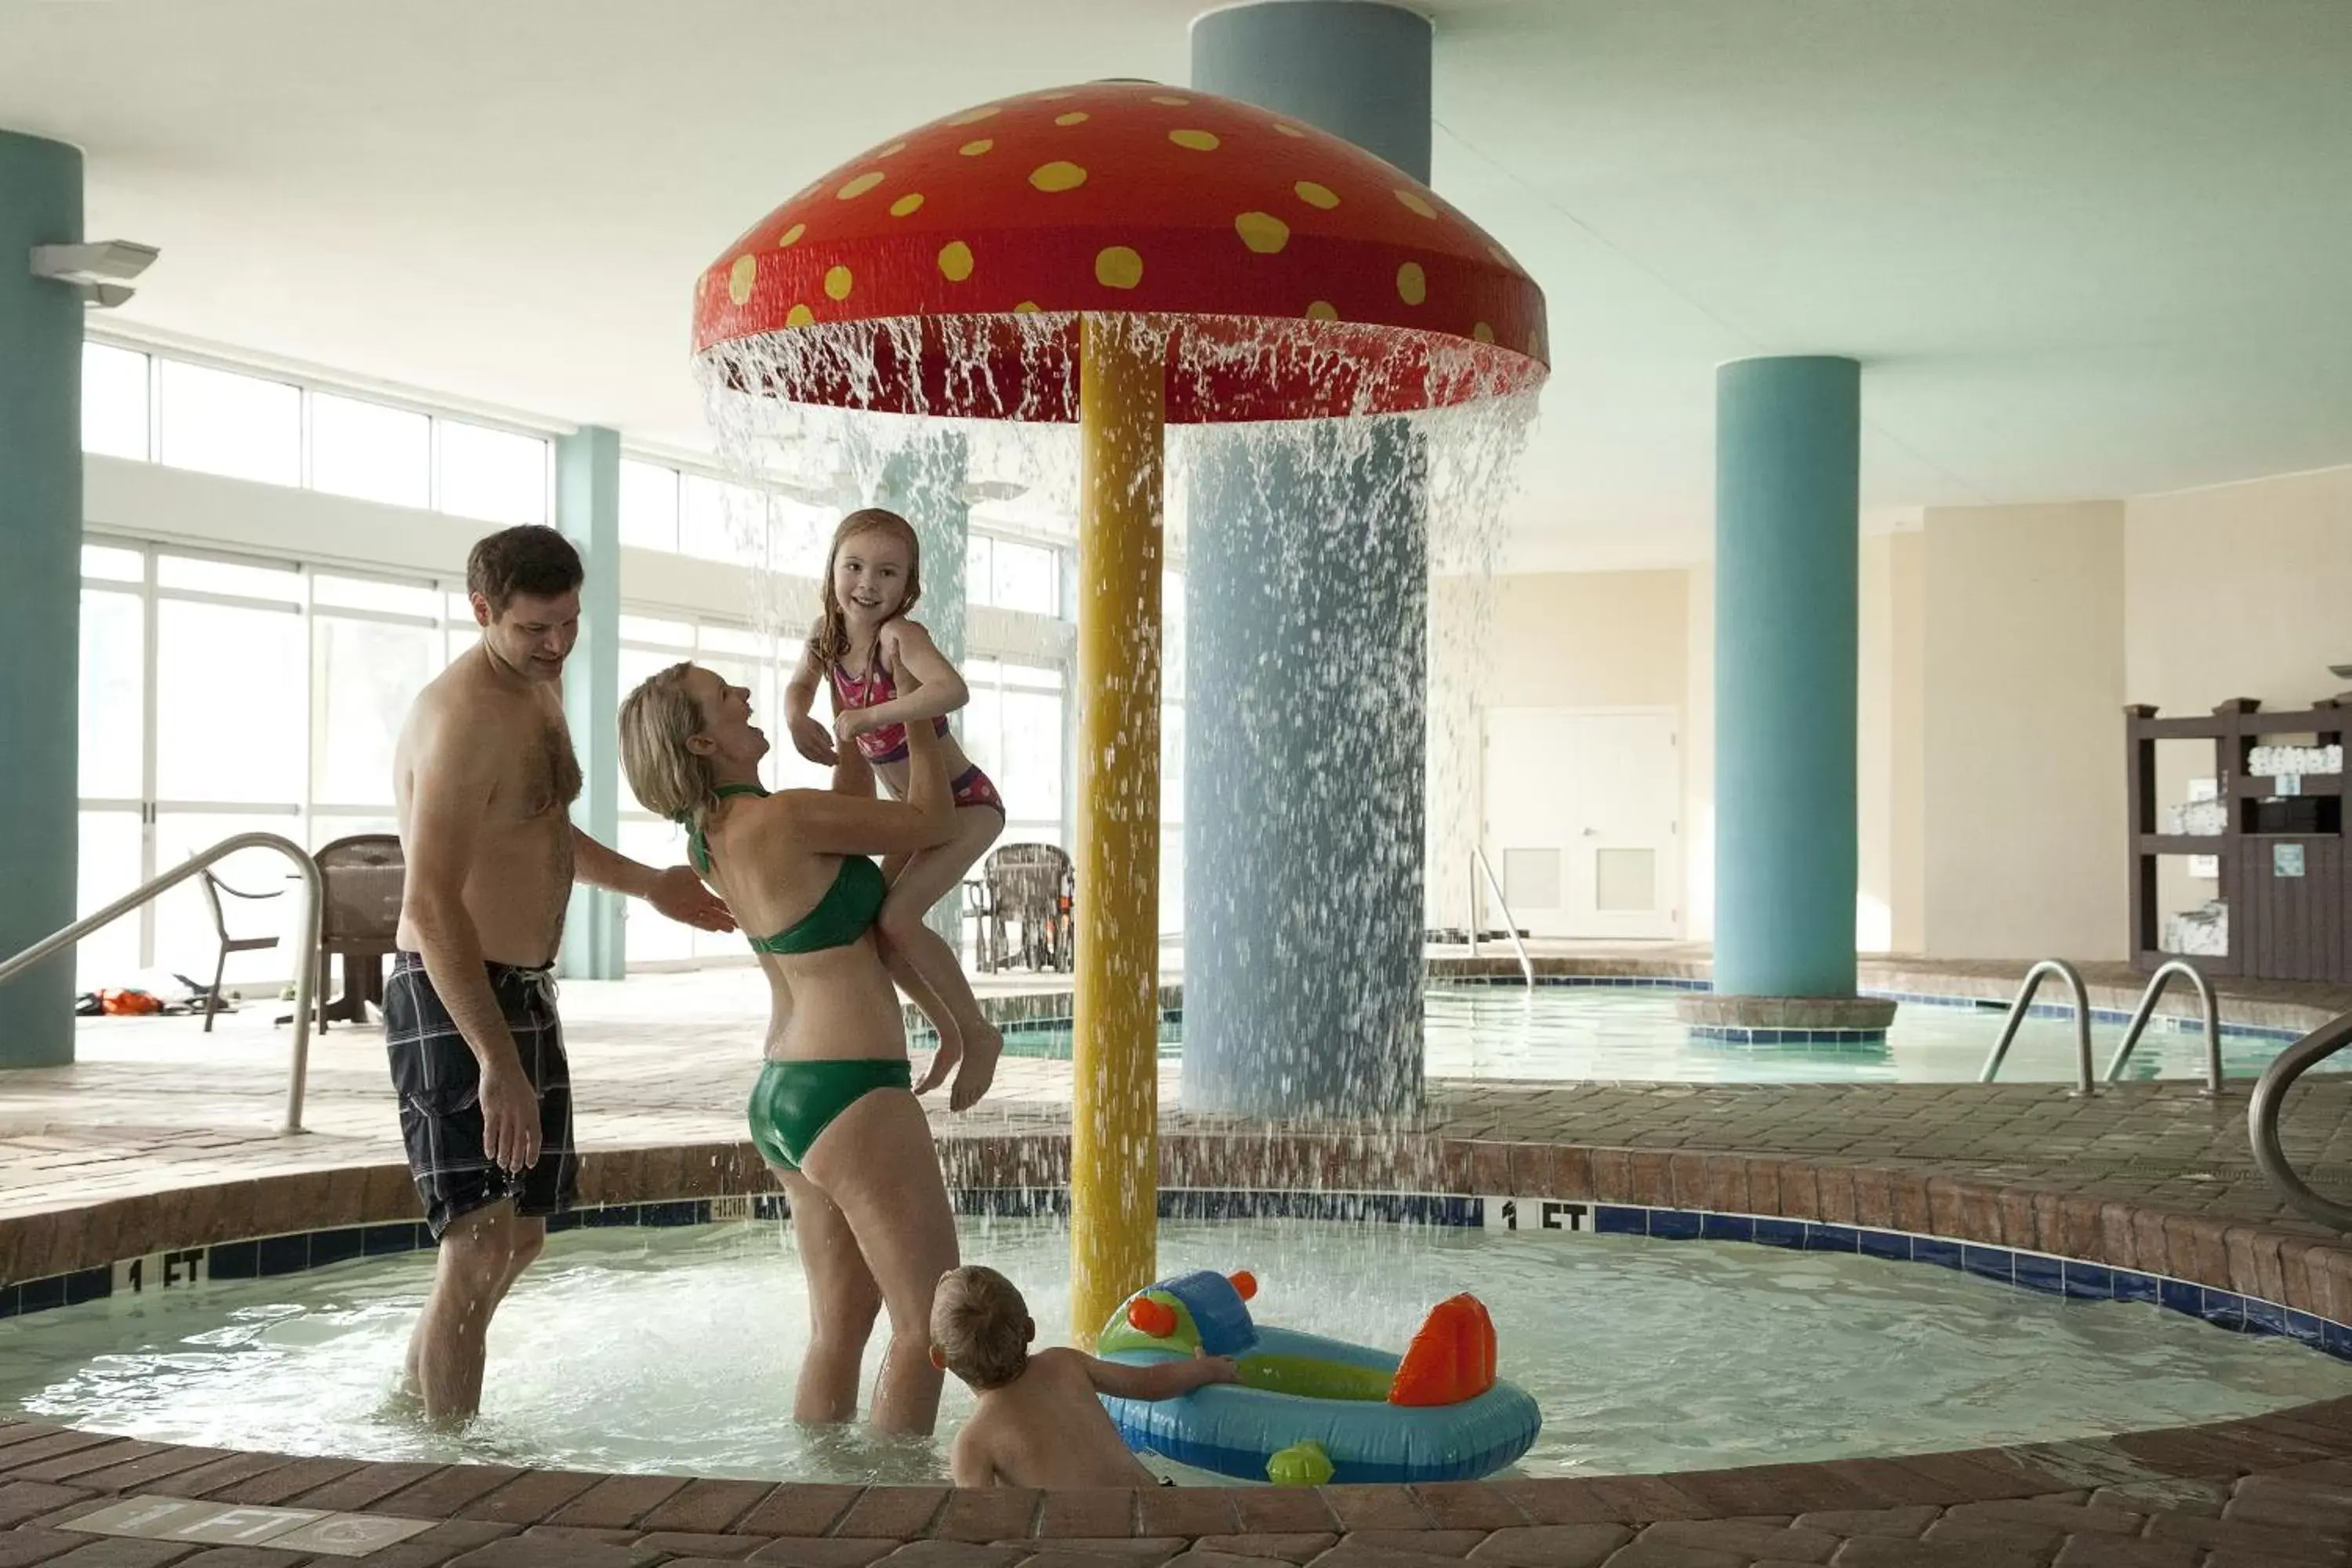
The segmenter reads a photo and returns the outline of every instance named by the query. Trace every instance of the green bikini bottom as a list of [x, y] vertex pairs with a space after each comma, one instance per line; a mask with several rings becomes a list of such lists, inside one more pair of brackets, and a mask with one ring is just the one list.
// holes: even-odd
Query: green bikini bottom
[[901, 1058], [769, 1059], [750, 1097], [748, 1114], [751, 1138], [761, 1157], [773, 1165], [795, 1171], [817, 1138], [844, 1110], [867, 1092], [883, 1089], [912, 1089], [910, 1063]]

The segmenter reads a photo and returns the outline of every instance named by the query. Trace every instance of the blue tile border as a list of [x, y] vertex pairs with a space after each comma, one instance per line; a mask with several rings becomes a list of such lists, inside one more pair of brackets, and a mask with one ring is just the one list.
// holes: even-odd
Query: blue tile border
[[[2290, 1339], [2338, 1359], [2352, 1361], [2352, 1326], [2221, 1289], [2105, 1265], [1934, 1236], [1737, 1213], [1525, 1197], [1506, 1199], [1444, 1194], [1163, 1187], [1157, 1207], [1164, 1218], [1203, 1220], [1276, 1218], [1555, 1232], [1654, 1239], [1734, 1242], [1937, 1266], [2017, 1289], [2076, 1300], [2141, 1303], [2192, 1317], [2231, 1331]], [[421, 1222], [390, 1222], [233, 1241], [0, 1286], [0, 1320], [139, 1292], [146, 1284], [258, 1279], [434, 1247], [433, 1238]], [[768, 1191], [724, 1197], [595, 1205], [551, 1217], [550, 1231], [626, 1227], [667, 1228], [733, 1222], [775, 1222], [790, 1217], [784, 1194]], [[1057, 1218], [1068, 1213], [1068, 1194], [1063, 1187], [955, 1188], [950, 1195], [961, 1215]]]
[[1710, 1025], [1691, 1025], [1687, 1031], [1692, 1039], [1717, 1043], [1755, 1045], [1827, 1045], [1845, 1047], [1885, 1047], [1887, 1033], [1885, 1029], [1805, 1028]]

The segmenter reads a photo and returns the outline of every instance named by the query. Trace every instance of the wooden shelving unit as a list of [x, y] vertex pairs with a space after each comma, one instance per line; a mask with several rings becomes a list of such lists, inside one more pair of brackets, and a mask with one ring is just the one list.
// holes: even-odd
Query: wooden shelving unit
[[[2310, 773], [2288, 781], [2250, 773], [2252, 751], [2269, 738], [2313, 735], [2320, 746], [2343, 744], [2352, 693], [2302, 710], [2264, 713], [2253, 699], [2235, 699], [2216, 708], [2210, 717], [2160, 717], [2153, 707], [2126, 707], [2126, 783], [2130, 805], [2129, 914], [2135, 964], [2145, 972], [2178, 955], [2158, 951], [2158, 863], [2164, 856], [2214, 856], [2220, 866], [2217, 896], [2229, 909], [2229, 952], [2223, 956], [2185, 955], [2208, 974], [2338, 983], [2352, 979], [2352, 880], [2348, 880], [2344, 816], [2345, 774]], [[2214, 748], [2213, 775], [2227, 810], [2224, 832], [2217, 836], [2161, 834], [2162, 805], [2157, 795], [2156, 746], [2162, 740], [2210, 740]], [[2311, 800], [2310, 822], [2294, 831], [2267, 831], [2290, 800]]]

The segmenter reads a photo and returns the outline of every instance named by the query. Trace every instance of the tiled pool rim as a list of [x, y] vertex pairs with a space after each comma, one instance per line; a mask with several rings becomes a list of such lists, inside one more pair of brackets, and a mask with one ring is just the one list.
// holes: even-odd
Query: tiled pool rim
[[[2017, 1288], [2075, 1299], [2147, 1302], [2233, 1331], [2293, 1338], [2336, 1358], [2352, 1361], [2352, 1326], [2229, 1289], [2047, 1253], [1911, 1232], [1741, 1213], [1610, 1204], [1554, 1196], [1196, 1187], [1161, 1189], [1158, 1207], [1162, 1219], [1289, 1218], [1741, 1243], [1808, 1252], [1833, 1252], [1941, 1267]], [[285, 1277], [359, 1260], [429, 1249], [435, 1244], [422, 1221], [393, 1222], [291, 1233], [182, 1247], [0, 1288], [0, 1319], [180, 1286]], [[782, 1194], [597, 1204], [551, 1217], [551, 1235], [577, 1229], [698, 1227], [718, 1224], [782, 1221], [789, 1214]], [[1066, 1187], [958, 1188], [951, 1195], [962, 1214], [1019, 1218], [1067, 1213]]]
[[[2317, 1319], [2320, 1345], [2352, 1321], [2352, 1248], [2300, 1236], [2116, 1201], [1836, 1162], [1410, 1137], [1379, 1147], [1348, 1136], [1186, 1134], [1161, 1137], [1163, 1190], [1298, 1194], [1282, 1202], [1485, 1206], [1487, 1202], [1580, 1206], [1597, 1226], [1755, 1240], [1900, 1247], [1914, 1260], [2043, 1281], [2046, 1258], [2087, 1291], [2104, 1269], [2110, 1295], [2153, 1279], [2158, 1306], [2213, 1308], [2225, 1326], [2291, 1331]], [[1658, 1476], [1538, 1479], [1406, 1488], [1184, 1489], [1170, 1493], [1026, 1493], [640, 1477], [569, 1477], [559, 1521], [626, 1529], [679, 1495], [731, 1498], [741, 1505], [719, 1531], [982, 1541], [1108, 1536], [1203, 1536], [1251, 1531], [1495, 1528], [1608, 1520], [1702, 1518], [2028, 1497], [2135, 1478], [2249, 1473], [2352, 1455], [2352, 1400], [2336, 1400], [2236, 1422], [2064, 1444]], [[404, 1166], [387, 1164], [288, 1174], [131, 1197], [0, 1222], [0, 1280], [112, 1273], [116, 1261], [249, 1241], [257, 1272], [263, 1237], [299, 1237], [306, 1268], [323, 1232], [328, 1263], [348, 1256], [349, 1237], [415, 1240], [414, 1199]], [[482, 1517], [554, 1478], [498, 1466], [377, 1465], [176, 1447], [23, 1423], [0, 1426], [0, 1483], [20, 1476], [78, 1496], [137, 1491], [267, 1501], [268, 1478], [352, 1477], [369, 1506], [422, 1518]], [[748, 1143], [592, 1152], [583, 1163], [583, 1200], [606, 1223], [674, 1223], [770, 1193], [764, 1171]], [[949, 1182], [973, 1204], [1018, 1206], [1066, 1181], [1066, 1137], [1024, 1134], [941, 1141]], [[589, 1519], [577, 1502], [602, 1497], [604, 1511]]]

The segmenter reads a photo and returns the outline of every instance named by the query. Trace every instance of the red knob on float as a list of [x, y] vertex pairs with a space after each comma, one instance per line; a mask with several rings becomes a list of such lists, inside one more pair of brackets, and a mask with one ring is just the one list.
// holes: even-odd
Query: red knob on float
[[1254, 1274], [1243, 1269], [1229, 1276], [1229, 1281], [1240, 1298], [1245, 1302], [1254, 1299], [1258, 1290], [1258, 1283]]
[[1166, 1304], [1145, 1296], [1139, 1296], [1129, 1303], [1127, 1315], [1130, 1326], [1141, 1332], [1155, 1338], [1165, 1338], [1173, 1333], [1177, 1326], [1177, 1317], [1174, 1310]]

